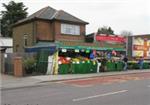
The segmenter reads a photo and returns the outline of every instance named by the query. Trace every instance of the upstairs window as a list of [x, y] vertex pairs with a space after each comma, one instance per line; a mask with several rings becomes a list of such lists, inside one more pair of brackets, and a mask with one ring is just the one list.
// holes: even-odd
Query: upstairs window
[[80, 26], [78, 25], [65, 24], [61, 24], [61, 34], [65, 34], [76, 35], [80, 35]]

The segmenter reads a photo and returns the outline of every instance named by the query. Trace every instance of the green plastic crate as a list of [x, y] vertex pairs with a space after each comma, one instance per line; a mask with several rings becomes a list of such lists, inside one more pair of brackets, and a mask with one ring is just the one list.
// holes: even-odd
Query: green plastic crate
[[97, 66], [98, 66], [97, 62], [93, 63], [95, 62], [91, 62], [91, 66], [90, 73], [96, 73], [97, 71]]
[[70, 64], [60, 64], [58, 69], [58, 73], [61, 74], [67, 74], [71, 72], [69, 72], [70, 68]]
[[115, 64], [116, 66], [115, 62], [107, 62], [106, 64], [107, 68], [107, 71], [116, 71], [116, 67]]
[[139, 64], [137, 63], [133, 63], [133, 68], [131, 69], [139, 69]]
[[82, 65], [80, 63], [74, 62], [76, 63], [71, 63], [71, 67], [72, 73], [76, 74], [80, 74], [82, 71], [81, 70], [82, 66], [81, 68]]
[[85, 72], [87, 73], [91, 73], [91, 61], [86, 61], [85, 66]]
[[150, 67], [149, 63], [144, 63], [143, 65], [143, 69], [150, 69]]
[[116, 71], [120, 71], [123, 70], [124, 65], [123, 62], [116, 62]]

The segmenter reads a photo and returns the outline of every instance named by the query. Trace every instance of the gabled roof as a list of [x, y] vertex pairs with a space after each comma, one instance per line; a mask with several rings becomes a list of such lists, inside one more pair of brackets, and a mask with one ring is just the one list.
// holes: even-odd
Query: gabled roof
[[86, 22], [68, 13], [62, 10], [57, 10], [52, 8], [48, 6], [48, 7], [43, 8], [36, 12], [24, 19], [19, 21], [13, 25], [15, 26], [28, 21], [35, 19], [52, 20], [58, 20], [72, 22], [84, 24], [88, 24], [88, 22]]
[[67, 21], [81, 23], [88, 24], [88, 23], [70, 14], [62, 10], [61, 10], [57, 11], [57, 12], [54, 18], [54, 19], [58, 20], [62, 20]]

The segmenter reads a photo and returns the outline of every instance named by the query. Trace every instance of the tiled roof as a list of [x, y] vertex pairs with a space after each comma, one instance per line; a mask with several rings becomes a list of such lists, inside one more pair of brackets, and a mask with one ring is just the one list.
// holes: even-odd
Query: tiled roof
[[70, 14], [62, 10], [57, 10], [52, 8], [48, 6], [48, 7], [43, 8], [36, 12], [24, 19], [19, 21], [18, 22], [14, 24], [14, 26], [22, 23], [25, 22], [29, 21], [33, 19], [38, 19], [51, 20], [55, 20], [53, 19], [58, 20], [67, 21], [71, 22], [75, 22], [83, 24], [88, 24], [88, 23]]
[[81, 23], [88, 24], [88, 23], [70, 14], [62, 10], [58, 10], [60, 11], [57, 11], [57, 13], [54, 18], [54, 19], [68, 21]]

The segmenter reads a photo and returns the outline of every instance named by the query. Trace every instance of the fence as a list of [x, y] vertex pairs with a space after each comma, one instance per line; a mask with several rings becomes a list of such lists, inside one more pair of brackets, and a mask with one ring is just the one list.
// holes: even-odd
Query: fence
[[14, 75], [14, 59], [17, 57], [21, 57], [22, 59], [23, 71], [24, 75], [38, 75], [45, 74], [47, 73], [48, 61], [48, 56], [53, 55], [50, 52], [50, 50], [42, 50], [36, 53], [5, 53], [3, 56], [3, 60], [4, 70], [3, 70], [4, 72], [3, 73], [7, 74]]
[[0, 51], [0, 72], [3, 73], [4, 73], [4, 53], [1, 53]]
[[29, 61], [29, 59], [33, 59], [31, 58], [36, 59], [36, 54], [34, 53], [5, 53], [4, 55], [3, 53], [2, 59], [3, 57], [4, 62], [3, 60], [4, 70], [3, 69], [4, 72], [3, 73], [7, 74], [14, 75], [14, 59], [17, 57], [21, 57], [22, 59], [23, 66], [23, 70], [27, 69], [24, 67], [28, 66], [29, 68], [29, 64], [27, 63], [31, 63]]
[[6, 54], [5, 52], [4, 57], [4, 73], [7, 74], [12, 74], [13, 76], [14, 72], [14, 69], [13, 60], [16, 55], [9, 53]]
[[40, 74], [46, 74], [48, 65], [48, 56], [52, 55], [52, 53], [50, 53], [50, 49], [48, 50], [47, 48], [46, 50], [42, 50], [37, 53], [37, 59], [36, 72]]

